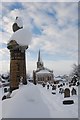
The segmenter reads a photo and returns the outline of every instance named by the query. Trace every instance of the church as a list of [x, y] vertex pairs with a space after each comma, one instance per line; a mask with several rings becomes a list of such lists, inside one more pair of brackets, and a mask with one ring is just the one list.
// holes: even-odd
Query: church
[[[45, 67], [44, 67], [44, 64], [41, 58], [41, 60], [40, 49], [38, 54], [37, 68], [35, 72], [33, 72], [33, 79], [35, 79], [36, 83], [39, 83], [40, 84], [44, 82], [47, 83], [48, 81], [49, 83], [53, 83], [54, 82], [54, 75], [53, 75], [53, 71]], [[36, 74], [34, 75], [34, 74]], [[33, 81], [34, 81], [34, 80]]]

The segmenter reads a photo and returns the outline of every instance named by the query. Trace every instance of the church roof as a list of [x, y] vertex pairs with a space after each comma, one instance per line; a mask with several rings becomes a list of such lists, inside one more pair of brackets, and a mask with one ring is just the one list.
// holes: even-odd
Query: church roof
[[41, 70], [35, 74], [47, 74], [51, 73], [47, 70], [43, 70], [45, 69]]
[[36, 70], [36, 74], [43, 74], [46, 73], [44, 74], [48, 73], [46, 74], [52, 73], [54, 72], [46, 68], [43, 68], [41, 69]]

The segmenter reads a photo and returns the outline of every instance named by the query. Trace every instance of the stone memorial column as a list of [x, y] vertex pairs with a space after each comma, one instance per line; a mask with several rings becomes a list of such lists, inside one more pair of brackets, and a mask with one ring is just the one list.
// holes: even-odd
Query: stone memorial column
[[10, 90], [12, 91], [18, 88], [19, 88], [19, 83], [21, 82], [25, 85], [27, 84], [26, 69], [26, 54], [25, 56], [26, 52], [26, 49], [28, 49], [28, 46], [30, 43], [32, 36], [31, 32], [28, 30], [30, 29], [24, 28], [23, 27], [22, 19], [18, 17], [16, 17], [16, 19], [12, 26], [13, 32], [14, 32], [11, 38], [10, 39], [10, 40], [7, 45], [7, 47], [10, 51]]
[[22, 76], [22, 82], [23, 84], [27, 84], [26, 71], [26, 59], [25, 54], [26, 50], [28, 47], [27, 46], [23, 47], [19, 46], [15, 40], [11, 40], [8, 44], [7, 47], [10, 51], [10, 87], [11, 91], [15, 89], [19, 88], [20, 77], [21, 78]]

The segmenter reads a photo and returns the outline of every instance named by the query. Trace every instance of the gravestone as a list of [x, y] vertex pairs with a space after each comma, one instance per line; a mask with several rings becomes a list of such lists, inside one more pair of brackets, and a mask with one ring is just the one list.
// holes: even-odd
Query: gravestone
[[63, 86], [65, 86], [65, 83], [63, 83]]
[[60, 84], [60, 87], [63, 87], [63, 84]]
[[52, 94], [55, 95], [57, 93], [54, 91], [52, 91]]
[[6, 95], [5, 94], [2, 98], [2, 100], [6, 99]]
[[69, 87], [71, 87], [71, 84], [69, 84]]
[[7, 92], [7, 88], [4, 88], [4, 93]]
[[42, 86], [45, 87], [45, 83], [43, 83]]
[[54, 85], [52, 85], [52, 94], [55, 95], [56, 93], [56, 86]]
[[65, 100], [64, 99], [63, 104], [66, 105], [74, 104], [74, 101], [72, 100]]
[[52, 87], [52, 90], [56, 90], [56, 86], [54, 84]]
[[60, 88], [60, 85], [58, 85], [58, 88]]
[[68, 85], [68, 83], [65, 84]]
[[62, 88], [60, 88], [59, 91], [59, 93], [62, 93], [60, 94], [64, 93], [64, 89]]
[[73, 88], [71, 92], [72, 95], [77, 95], [77, 93], [76, 89]]
[[68, 88], [67, 87], [64, 91], [64, 99], [66, 97], [70, 97], [70, 89]]
[[59, 88], [59, 90], [60, 92], [62, 88]]
[[47, 86], [47, 89], [49, 89], [49, 83]]
[[10, 97], [11, 93], [9, 92], [8, 94], [3, 96], [2, 99], [3, 100], [10, 98], [12, 97]]
[[73, 85], [74, 86], [77, 84], [74, 82]]

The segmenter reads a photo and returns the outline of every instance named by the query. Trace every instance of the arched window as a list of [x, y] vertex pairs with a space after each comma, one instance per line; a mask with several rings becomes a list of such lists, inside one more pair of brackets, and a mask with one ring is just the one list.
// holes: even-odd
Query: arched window
[[40, 80], [38, 76], [38, 82]]
[[51, 81], [51, 77], [50, 75], [50, 79]]
[[48, 77], [48, 81], [50, 79], [49, 75]]

